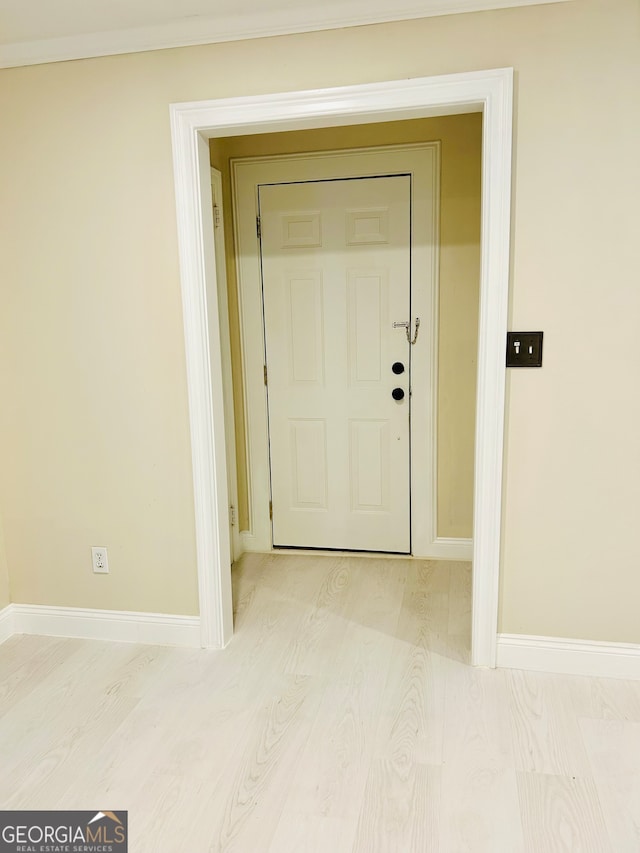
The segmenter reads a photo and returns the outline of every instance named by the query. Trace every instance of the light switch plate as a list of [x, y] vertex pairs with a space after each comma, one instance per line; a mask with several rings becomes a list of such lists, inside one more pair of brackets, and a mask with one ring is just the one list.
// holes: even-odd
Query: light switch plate
[[542, 354], [543, 332], [538, 332], [507, 332], [507, 339], [506, 362], [507, 367], [542, 367]]

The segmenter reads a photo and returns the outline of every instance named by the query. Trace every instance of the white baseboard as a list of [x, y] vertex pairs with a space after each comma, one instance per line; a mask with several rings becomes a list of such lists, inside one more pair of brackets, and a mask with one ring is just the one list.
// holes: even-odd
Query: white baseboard
[[499, 634], [497, 644], [497, 666], [500, 667], [587, 676], [608, 677], [632, 680], [640, 680], [640, 645], [577, 640], [525, 635]]
[[[200, 617], [163, 614], [17, 604], [10, 607], [10, 626], [13, 633], [149, 644], [200, 648]], [[2, 632], [2, 623], [0, 619], [0, 636]]]
[[239, 535], [241, 551], [242, 553], [247, 552], [265, 553], [272, 550], [270, 541], [266, 543], [261, 541], [258, 537], [249, 531], [241, 531]]
[[13, 606], [11, 604], [0, 610], [0, 644], [4, 642], [8, 639], [15, 633], [14, 628]]
[[471, 561], [473, 554], [473, 540], [464, 538], [437, 537], [429, 547], [429, 553], [424, 555], [415, 555], [425, 559]]

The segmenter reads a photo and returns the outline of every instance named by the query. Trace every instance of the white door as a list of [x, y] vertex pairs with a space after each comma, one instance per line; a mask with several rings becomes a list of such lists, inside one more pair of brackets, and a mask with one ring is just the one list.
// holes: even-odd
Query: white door
[[274, 545], [410, 553], [410, 347], [404, 327], [393, 328], [393, 322], [409, 322], [411, 258], [410, 181], [409, 175], [356, 179], [346, 179], [259, 186], [259, 205], [265, 330]]

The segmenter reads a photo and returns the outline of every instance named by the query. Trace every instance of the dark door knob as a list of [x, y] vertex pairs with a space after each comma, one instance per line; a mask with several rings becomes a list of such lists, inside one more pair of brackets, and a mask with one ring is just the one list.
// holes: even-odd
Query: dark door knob
[[403, 399], [405, 395], [405, 393], [403, 389], [399, 387], [395, 388], [394, 388], [392, 392], [392, 396], [394, 400], [399, 401]]
[[403, 373], [405, 369], [404, 364], [400, 362], [394, 362], [392, 366], [392, 372], [397, 375], [399, 375]]

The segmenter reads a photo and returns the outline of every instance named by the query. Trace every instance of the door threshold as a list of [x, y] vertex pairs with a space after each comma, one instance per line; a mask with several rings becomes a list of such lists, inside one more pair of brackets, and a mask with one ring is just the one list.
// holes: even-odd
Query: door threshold
[[291, 554], [305, 556], [342, 556], [346, 557], [353, 556], [368, 558], [415, 559], [412, 554], [404, 552], [380, 552], [360, 550], [327, 549], [317, 548], [300, 548], [293, 546], [273, 546], [269, 553], [278, 554]]

